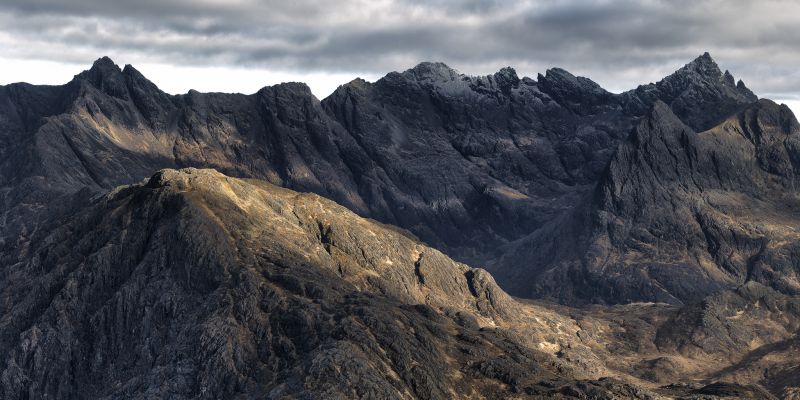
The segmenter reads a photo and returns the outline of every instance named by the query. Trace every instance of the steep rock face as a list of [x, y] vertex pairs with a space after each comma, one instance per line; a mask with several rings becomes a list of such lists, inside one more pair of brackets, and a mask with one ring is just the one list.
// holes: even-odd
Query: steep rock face
[[671, 351], [677, 351], [687, 354], [699, 353], [714, 354], [737, 353], [742, 349], [755, 349], [766, 343], [776, 343], [795, 336], [800, 326], [800, 298], [783, 295], [769, 288], [754, 282], [750, 282], [734, 290], [721, 292], [707, 298], [701, 302], [684, 308], [659, 330], [655, 341], [660, 349]]
[[[105, 57], [64, 87], [7, 86], [0, 89], [2, 138], [0, 246], [5, 253], [23, 251], [27, 240], [48, 219], [116, 185], [134, 183], [163, 167], [211, 167], [234, 176], [259, 178], [291, 189], [314, 192], [337, 201], [361, 215], [405, 228], [422, 240], [460, 260], [495, 268], [504, 283], [514, 276], [520, 285], [547, 281], [529, 272], [549, 269], [554, 253], [573, 250], [591, 236], [578, 229], [589, 217], [584, 212], [620, 143], [654, 103], [663, 100], [688, 125], [697, 131], [754, 101], [753, 95], [742, 85], [732, 85], [730, 74], [723, 74], [706, 54], [660, 82], [618, 95], [609, 93], [590, 80], [556, 68], [535, 80], [519, 77], [510, 67], [488, 76], [465, 76], [440, 63], [423, 63], [403, 73], [391, 73], [373, 84], [358, 80], [343, 86], [320, 104], [303, 84], [282, 84], [248, 95], [192, 92], [174, 97], [163, 93], [130, 65], [121, 69]], [[651, 292], [634, 297], [603, 292], [580, 296], [616, 302], [623, 298], [664, 298]], [[561, 280], [567, 291], [594, 290], [577, 279]], [[542, 290], [509, 286], [515, 294], [527, 296]], [[517, 249], [528, 246], [534, 257], [516, 258]]]
[[696, 131], [706, 130], [716, 125], [729, 116], [739, 111], [743, 106], [759, 100], [741, 81], [736, 82], [728, 70], [723, 73], [708, 53], [704, 54], [674, 73], [655, 84], [644, 85], [624, 94], [626, 106], [638, 113], [647, 110], [655, 101], [659, 100], [667, 104], [682, 121]]
[[533, 256], [535, 265], [559, 267], [527, 274], [544, 278], [525, 282], [522, 271], [508, 276], [503, 273], [513, 268], [497, 268], [501, 282], [509, 281], [508, 289], [517, 294], [550, 296], [565, 301], [577, 300], [625, 302], [643, 300], [678, 303], [697, 301], [715, 291], [750, 281], [757, 281], [788, 293], [799, 293], [796, 224], [795, 210], [799, 207], [795, 182], [800, 154], [800, 125], [788, 109], [763, 99], [711, 129], [697, 134], [687, 126], [663, 103], [659, 102], [634, 131], [629, 141], [618, 149], [597, 189], [595, 196], [551, 232], [566, 243], [553, 245], [535, 235], [510, 250], [502, 262], [510, 265]]
[[[2, 138], [3, 163], [0, 167], [4, 218], [0, 222], [0, 242], [13, 250], [19, 236], [38, 229], [43, 204], [56, 205], [84, 190], [78, 201], [120, 185], [139, 181], [159, 168], [183, 166], [211, 166], [237, 176], [256, 176], [277, 184], [323, 193], [357, 210], [365, 207], [353, 199], [347, 168], [336, 151], [342, 129], [336, 130], [306, 86], [301, 84], [286, 84], [266, 88], [253, 95], [204, 94], [192, 92], [182, 96], [170, 96], [160, 91], [131, 66], [121, 69], [108, 59], [99, 59], [91, 69], [76, 76], [72, 82], [62, 87], [9, 86], [0, 91], [5, 99]], [[342, 146], [349, 146], [345, 136]]]
[[[546, 226], [548, 222], [563, 218], [588, 195], [603, 172], [615, 149], [642, 115], [659, 99], [669, 102], [689, 120], [700, 118], [720, 119], [757, 99], [746, 88], [730, 89], [712, 59], [704, 55], [654, 86], [657, 90], [644, 88], [618, 95], [609, 93], [590, 80], [556, 68], [537, 79], [520, 78], [508, 67], [491, 76], [475, 77], [461, 75], [441, 63], [424, 63], [406, 72], [390, 74], [373, 84], [358, 80], [342, 87], [323, 102], [325, 109], [351, 133], [376, 163], [377, 176], [359, 185], [359, 193], [375, 193], [365, 199], [375, 218], [408, 228], [425, 240], [460, 258], [480, 263], [494, 259], [496, 247], [519, 239]], [[374, 174], [373, 170], [366, 169], [355, 175]]]
[[[502, 291], [487, 272], [457, 263], [398, 229], [367, 220], [315, 194], [302, 194], [259, 181], [230, 178], [216, 171], [191, 169], [161, 171], [140, 184], [120, 187], [33, 234], [26, 253], [1, 271], [0, 298], [4, 299], [0, 316], [0, 392], [3, 398], [429, 398], [594, 398], [729, 397], [773, 398], [756, 384], [767, 383], [776, 394], [797, 386], [790, 357], [767, 381], [738, 370], [739, 347], [727, 345], [752, 340], [754, 331], [719, 328], [737, 315], [750, 326], [775, 328], [770, 336], [757, 335], [768, 346], [779, 346], [800, 321], [796, 301], [754, 283], [706, 302], [711, 306], [676, 308], [661, 304], [619, 306], [619, 310], [572, 310], [559, 306], [518, 303]], [[662, 362], [649, 358], [706, 362], [712, 358], [729, 370], [719, 374], [742, 385], [715, 383], [713, 371], [679, 369], [665, 375]], [[657, 386], [701, 378], [700, 386], [674, 385], [662, 389]], [[779, 353], [754, 346], [770, 360]], [[699, 311], [715, 318], [695, 317]], [[778, 349], [791, 357], [792, 349]]]
[[[756, 384], [783, 396], [797, 390], [797, 311], [792, 295], [799, 292], [795, 176], [798, 171], [798, 122], [787, 108], [759, 100], [704, 55], [661, 82], [618, 95], [558, 68], [536, 79], [520, 78], [510, 67], [482, 78], [463, 75], [440, 63], [426, 63], [372, 83], [354, 80], [320, 103], [304, 84], [281, 84], [249, 95], [190, 92], [176, 97], [163, 93], [130, 65], [121, 69], [105, 57], [65, 86], [43, 87], [19, 84], [0, 87], [0, 354], [2, 397], [211, 398], [225, 397], [424, 398], [481, 397], [654, 398], [659, 395], [772, 397]], [[517, 295], [555, 299], [567, 304], [654, 301], [688, 305], [641, 304], [585, 310], [516, 303], [497, 287], [489, 273], [453, 261], [416, 240], [413, 235], [464, 260], [488, 262], [502, 284]], [[210, 166], [237, 177], [255, 177], [277, 185], [327, 196], [363, 216], [399, 225], [399, 229], [364, 220], [320, 197], [200, 170], [162, 171], [143, 183], [102, 194], [118, 185], [137, 182], [163, 167]], [[656, 386], [703, 378], [701, 385]], [[602, 376], [612, 376], [650, 388], [625, 384]]]
[[[304, 84], [284, 84], [266, 88], [253, 95], [225, 94], [203, 94], [193, 91], [181, 96], [171, 96], [162, 92], [130, 65], [121, 70], [108, 59], [100, 59], [90, 70], [78, 75], [68, 86], [74, 96], [65, 112], [48, 117], [43, 125], [29, 133], [37, 139], [35, 151], [42, 159], [37, 172], [52, 182], [66, 187], [87, 186], [108, 190], [120, 184], [138, 181], [162, 167], [201, 165], [212, 166], [237, 175], [257, 176], [279, 184], [330, 193], [334, 197], [338, 188], [325, 188], [322, 183], [327, 181], [326, 171], [338, 171], [342, 160], [329, 154], [338, 133], [332, 132], [318, 102]], [[339, 165], [328, 164], [333, 157]]]
[[[209, 170], [162, 170], [143, 184], [120, 188], [101, 198], [61, 227], [34, 237], [30, 256], [4, 268], [0, 288], [4, 300], [0, 328], [2, 398], [292, 398], [401, 398], [504, 397], [503, 393], [546, 393], [578, 376], [568, 365], [534, 348], [504, 329], [524, 317], [519, 305], [502, 292], [486, 272], [464, 266], [392, 228], [359, 218], [342, 207], [312, 194], [299, 194], [261, 182], [237, 180]], [[623, 383], [600, 391], [608, 394], [634, 390]]]
[[787, 296], [754, 282], [750, 282], [734, 290], [720, 292], [694, 305], [685, 307], [659, 329], [655, 342], [662, 351], [673, 352], [695, 358], [709, 358], [726, 366], [713, 373], [714, 379], [724, 381], [758, 380], [760, 384], [780, 398], [791, 398], [800, 392], [800, 368], [797, 361], [800, 356], [800, 339], [797, 333], [800, 328], [800, 298]]
[[620, 126], [624, 132], [630, 121], [619, 116], [619, 106], [611, 102], [598, 108], [595, 115], [583, 117], [561, 105], [542, 90], [536, 82], [527, 78], [519, 79], [511, 68], [487, 77], [472, 77], [459, 74], [441, 64], [423, 64], [407, 72], [390, 74], [373, 84], [357, 82], [344, 86], [322, 102], [327, 111], [354, 136], [377, 162], [379, 175], [368, 191], [377, 193], [367, 204], [387, 206], [375, 212], [375, 217], [410, 229], [425, 240], [467, 259], [483, 259], [498, 245], [518, 237], [561, 212], [582, 192], [601, 170], [609, 155], [607, 150], [620, 138], [614, 136]]

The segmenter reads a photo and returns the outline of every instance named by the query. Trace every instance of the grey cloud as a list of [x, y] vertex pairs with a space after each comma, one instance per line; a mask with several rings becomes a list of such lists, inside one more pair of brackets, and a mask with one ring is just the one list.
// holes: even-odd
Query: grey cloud
[[655, 79], [708, 50], [724, 68], [729, 68], [758, 92], [790, 98], [800, 93], [800, 81], [795, 66], [800, 63], [800, 27], [793, 16], [800, 14], [800, 3], [778, 0], [753, 2], [741, 0], [647, 0], [643, 1], [559, 0], [446, 0], [326, 1], [318, 0], [276, 1], [240, 0], [236, 1], [142, 0], [134, 2], [118, 2], [103, 0], [5, 0], [0, 7], [0, 42], [9, 57], [46, 59], [79, 63], [106, 53], [130, 55], [132, 60], [195, 65], [239, 65], [308, 72], [345, 72], [376, 74], [408, 67], [422, 60], [441, 60], [467, 73], [490, 73], [504, 65], [516, 66], [522, 73], [533, 74], [548, 66], [560, 66], [620, 89]]

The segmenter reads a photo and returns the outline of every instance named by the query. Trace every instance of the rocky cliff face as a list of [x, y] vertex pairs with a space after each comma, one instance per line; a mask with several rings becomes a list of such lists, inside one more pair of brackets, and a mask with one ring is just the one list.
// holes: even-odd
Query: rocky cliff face
[[[549, 230], [559, 240], [547, 241], [536, 235], [518, 243], [505, 254], [498, 271], [501, 281], [507, 280], [512, 293], [550, 297], [569, 302], [577, 300], [625, 302], [647, 300], [675, 303], [695, 302], [716, 291], [753, 281], [769, 285], [787, 294], [797, 294], [799, 290], [795, 209], [799, 207], [795, 182], [800, 154], [800, 126], [787, 107], [762, 99], [710, 129], [697, 134], [679, 119], [665, 103], [658, 102], [632, 133], [630, 140], [618, 148], [592, 197], [570, 216]], [[542, 268], [530, 274], [513, 269], [524, 260], [531, 260]], [[506, 280], [504, 271], [513, 271]]]
[[[342, 207], [313, 194], [300, 194], [262, 182], [233, 179], [211, 170], [162, 170], [143, 184], [122, 187], [96, 200], [61, 227], [35, 236], [27, 258], [4, 268], [0, 294], [5, 300], [0, 325], [1, 386], [3, 398], [309, 398], [446, 398], [544, 394], [587, 375], [535, 345], [531, 339], [542, 333], [554, 335], [553, 329], [535, 322], [522, 307], [503, 292], [485, 271], [461, 265], [394, 228], [359, 218]], [[647, 392], [620, 383], [605, 383], [588, 392], [642, 394]], [[511, 329], [523, 322], [530, 336], [517, 335]]]
[[[574, 211], [591, 202], [616, 150], [655, 103], [662, 101], [685, 124], [695, 131], [708, 129], [756, 101], [756, 97], [705, 54], [661, 81], [621, 94], [609, 93], [590, 80], [556, 68], [534, 80], [519, 77], [508, 67], [491, 76], [465, 76], [440, 63], [423, 63], [403, 73], [392, 73], [372, 84], [356, 79], [319, 103], [304, 84], [286, 84], [265, 88], [253, 95], [187, 93], [176, 97], [163, 93], [131, 66], [121, 69], [106, 57], [62, 88], [14, 85], [2, 88], [3, 140], [3, 201], [6, 205], [2, 242], [16, 247], [16, 238], [37, 229], [41, 204], [57, 197], [62, 204], [83, 188], [88, 190], [76, 202], [120, 184], [133, 183], [164, 167], [211, 167], [234, 176], [253, 177], [296, 190], [311, 191], [337, 201], [361, 215], [406, 228], [421, 239], [462, 261], [491, 266], [503, 283], [524, 274], [527, 287], [509, 286], [514, 294], [526, 296], [539, 292], [537, 271], [549, 266], [514, 258], [513, 265], [498, 260], [510, 258], [508, 248], [524, 246], [532, 238], [558, 248], [551, 230], [577, 218]], [[603, 301], [622, 301], [632, 296], [601, 295]], [[631, 298], [664, 300], [650, 291]]]
[[716, 125], [729, 116], [735, 114], [745, 105], [753, 102], [758, 99], [739, 79], [738, 83], [729, 71], [722, 72], [708, 52], [699, 57], [664, 79], [654, 84], [644, 85], [623, 94], [627, 106], [638, 113], [647, 112], [656, 101], [661, 101], [667, 104], [676, 116], [695, 131], [706, 130]]

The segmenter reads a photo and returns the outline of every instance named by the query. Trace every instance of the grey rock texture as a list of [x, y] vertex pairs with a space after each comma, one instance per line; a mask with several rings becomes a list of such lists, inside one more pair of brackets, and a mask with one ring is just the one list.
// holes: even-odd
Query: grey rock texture
[[742, 81], [734, 82], [734, 77], [727, 71], [723, 72], [707, 52], [671, 75], [654, 84], [640, 86], [634, 90], [623, 94], [626, 99], [626, 105], [639, 113], [646, 111], [658, 100], [667, 104], [682, 121], [696, 131], [705, 130], [715, 126], [729, 116], [738, 112], [743, 105], [756, 101], [757, 97], [746, 87]]
[[[521, 306], [503, 292], [486, 272], [459, 264], [392, 227], [357, 217], [352, 212], [314, 194], [300, 194], [259, 181], [232, 179], [212, 170], [162, 170], [142, 184], [121, 187], [91, 203], [62, 226], [33, 236], [27, 258], [4, 268], [0, 288], [4, 311], [0, 315], [0, 395], [6, 399], [45, 398], [314, 398], [347, 399], [560, 397], [653, 398], [652, 392], [613, 380], [580, 381], [571, 364], [537, 349], [511, 329], [526, 318]], [[524, 323], [528, 335], [534, 335], [536, 323]]]
[[[5, 399], [277, 398], [387, 399], [514, 398], [549, 399], [775, 398], [762, 385], [779, 394], [800, 386], [795, 374], [797, 349], [790, 343], [800, 321], [798, 300], [752, 282], [734, 291], [720, 293], [693, 307], [645, 304], [589, 309], [519, 303], [501, 290], [487, 272], [454, 261], [400, 229], [363, 218], [316, 194], [294, 192], [259, 180], [230, 178], [211, 169], [161, 170], [142, 183], [120, 187], [74, 210], [74, 215], [32, 234], [25, 255], [3, 269], [0, 281], [0, 396]], [[752, 364], [773, 371], [766, 377], [753, 376]], [[694, 364], [711, 362], [725, 370], [691, 368]], [[679, 367], [665, 372], [664, 365]]]
[[[740, 111], [713, 128], [697, 133], [678, 118], [665, 103], [658, 102], [633, 131], [629, 141], [620, 145], [592, 197], [544, 233], [558, 239], [550, 240], [536, 234], [510, 248], [499, 261], [498, 277], [512, 293], [549, 297], [572, 303], [582, 300], [598, 302], [660, 301], [678, 304], [697, 301], [719, 290], [752, 281], [759, 282], [789, 294], [800, 294], [796, 211], [799, 207], [795, 177], [800, 169], [800, 125], [787, 107], [763, 99]], [[525, 259], [541, 268], [531, 273], [513, 269]]]
[[[609, 93], [591, 81], [554, 67], [536, 80], [518, 76], [510, 67], [488, 76], [465, 76], [440, 63], [423, 63], [403, 73], [391, 73], [372, 84], [359, 79], [344, 85], [320, 103], [304, 84], [290, 83], [267, 87], [251, 95], [194, 92], [176, 96], [166, 95], [129, 65], [121, 69], [105, 57], [64, 87], [39, 87], [17, 84], [0, 88], [0, 197], [4, 205], [0, 228], [0, 247], [12, 252], [22, 250], [28, 237], [56, 215], [67, 213], [72, 203], [79, 203], [121, 184], [135, 183], [161, 168], [210, 167], [232, 176], [256, 178], [296, 190], [314, 192], [339, 202], [360, 215], [402, 227], [429, 244], [462, 261], [489, 267], [515, 296], [550, 295], [538, 287], [549, 279], [538, 274], [558, 262], [548, 255], [520, 258], [518, 248], [529, 247], [533, 253], [546, 246], [555, 254], [560, 242], [587, 241], [585, 233], [573, 230], [583, 221], [576, 211], [590, 206], [618, 148], [657, 102], [664, 102], [682, 122], [696, 132], [708, 129], [758, 100], [742, 83], [734, 84], [730, 73], [722, 73], [707, 53], [661, 81], [620, 94]], [[656, 278], [645, 276], [643, 282], [620, 288], [623, 293], [580, 293], [592, 289], [577, 279], [560, 280], [569, 295], [550, 296], [568, 301], [689, 300], [697, 298], [687, 290], [667, 289], [666, 294], [640, 287], [655, 285]], [[708, 293], [721, 286], [712, 278], [699, 293]], [[696, 266], [687, 266], [685, 274], [697, 276]]]
[[776, 343], [788, 338], [790, 342], [800, 326], [800, 298], [787, 296], [754, 282], [750, 282], [734, 290], [720, 292], [703, 300], [699, 303], [684, 307], [667, 323], [663, 325], [657, 335], [656, 342], [660, 349], [677, 350], [684, 353], [703, 352], [720, 354], [737, 352], [742, 348], [754, 349], [767, 342]]

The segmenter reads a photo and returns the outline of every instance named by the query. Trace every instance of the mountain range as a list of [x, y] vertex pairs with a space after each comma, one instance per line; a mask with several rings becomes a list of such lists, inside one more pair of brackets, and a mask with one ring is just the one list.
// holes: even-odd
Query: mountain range
[[686, 398], [799, 396], [800, 260], [797, 175], [800, 171], [800, 124], [788, 108], [757, 96], [705, 53], [662, 80], [617, 95], [557, 67], [532, 80], [507, 67], [490, 76], [466, 76], [440, 63], [424, 63], [371, 83], [356, 78], [320, 102], [302, 83], [283, 83], [250, 95], [215, 93], [166, 94], [130, 65], [121, 68], [105, 57], [63, 86], [0, 85], [0, 393], [5, 398]]

